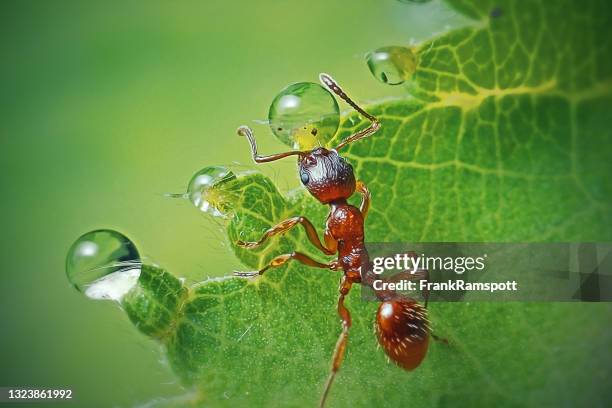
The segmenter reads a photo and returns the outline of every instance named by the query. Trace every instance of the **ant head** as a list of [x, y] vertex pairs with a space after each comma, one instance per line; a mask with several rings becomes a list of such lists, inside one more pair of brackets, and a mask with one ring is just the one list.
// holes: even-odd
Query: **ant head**
[[322, 203], [326, 204], [336, 200], [347, 199], [354, 193], [356, 184], [352, 166], [334, 150], [328, 150], [324, 148], [316, 148], [300, 157], [299, 166], [300, 179], [309, 192], [318, 200]]

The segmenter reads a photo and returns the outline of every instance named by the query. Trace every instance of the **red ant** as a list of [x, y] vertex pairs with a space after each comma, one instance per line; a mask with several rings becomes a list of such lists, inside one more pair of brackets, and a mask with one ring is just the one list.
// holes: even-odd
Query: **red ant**
[[[343, 303], [353, 284], [361, 283], [371, 287], [374, 277], [368, 273], [369, 257], [364, 242], [364, 223], [370, 204], [370, 193], [364, 183], [355, 179], [352, 166], [338, 154], [339, 150], [351, 143], [374, 134], [381, 126], [379, 120], [365, 111], [352, 100], [328, 74], [320, 74], [320, 81], [328, 88], [371, 122], [370, 126], [346, 138], [334, 149], [329, 150], [321, 147], [308, 151], [292, 151], [265, 156], [259, 155], [252, 130], [244, 125], [238, 129], [238, 134], [248, 139], [254, 161], [261, 164], [290, 156], [298, 156], [299, 175], [304, 186], [320, 203], [329, 205], [330, 209], [322, 243], [313, 225], [307, 218], [300, 216], [290, 218], [267, 230], [257, 242], [236, 242], [243, 248], [255, 248], [271, 237], [285, 232], [299, 224], [303, 226], [311, 243], [327, 256], [338, 254], [338, 258], [328, 264], [321, 263], [300, 252], [280, 255], [259, 271], [235, 273], [243, 277], [260, 275], [270, 268], [281, 266], [292, 259], [309, 266], [344, 272], [338, 289], [340, 293], [337, 308], [342, 324], [342, 331], [336, 344], [332, 360], [331, 370], [319, 405], [323, 407], [336, 374], [341, 365], [347, 344], [349, 329], [351, 325], [351, 314]], [[377, 296], [382, 302], [377, 311], [376, 330], [378, 341], [390, 359], [405, 369], [412, 370], [420, 364], [427, 352], [430, 330], [426, 315], [426, 309], [414, 300], [405, 298], [393, 298], [389, 293], [377, 292]], [[347, 199], [357, 192], [363, 197], [359, 209], [349, 204]], [[412, 274], [413, 279], [422, 275]]]

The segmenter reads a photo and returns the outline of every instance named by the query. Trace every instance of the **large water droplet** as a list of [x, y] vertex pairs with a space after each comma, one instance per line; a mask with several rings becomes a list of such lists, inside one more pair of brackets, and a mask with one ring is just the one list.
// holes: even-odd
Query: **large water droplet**
[[135, 284], [140, 273], [140, 256], [133, 242], [124, 235], [116, 231], [103, 229], [89, 232], [78, 238], [69, 249], [66, 260], [66, 271], [69, 281], [79, 290], [91, 298], [99, 299], [106, 298], [118, 300]]
[[272, 131], [280, 141], [296, 149], [311, 149], [317, 146], [324, 145], [335, 135], [340, 123], [339, 107], [335, 99], [327, 89], [316, 83], [302, 82], [290, 85], [281, 91], [274, 99], [269, 110], [269, 123]]
[[367, 63], [370, 70], [375, 77], [382, 82], [389, 85], [398, 85], [403, 83], [413, 75], [416, 69], [417, 61], [415, 54], [409, 48], [398, 46], [389, 46], [377, 49], [367, 54]]
[[229, 197], [225, 197], [227, 192], [223, 189], [223, 184], [236, 178], [235, 174], [227, 168], [220, 166], [208, 166], [195, 173], [188, 185], [186, 196], [199, 210], [210, 213], [215, 216], [225, 216], [229, 210]]

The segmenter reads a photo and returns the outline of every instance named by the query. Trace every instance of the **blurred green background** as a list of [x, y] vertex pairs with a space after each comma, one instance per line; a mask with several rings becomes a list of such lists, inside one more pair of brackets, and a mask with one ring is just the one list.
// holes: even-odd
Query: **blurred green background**
[[[373, 48], [425, 39], [444, 30], [464, 24], [465, 20], [438, 2], [408, 5], [392, 0], [334, 1], [276, 1], [137, 2], [133, 1], [3, 1], [0, 6], [0, 101], [2, 113], [0, 124], [1, 241], [0, 352], [0, 386], [72, 387], [80, 406], [131, 406], [147, 403], [155, 396], [180, 395], [181, 390], [156, 345], [138, 333], [113, 303], [88, 301], [69, 285], [64, 274], [65, 253], [73, 241], [84, 232], [99, 228], [114, 228], [133, 238], [142, 255], [190, 281], [226, 274], [239, 267], [216, 224], [185, 201], [163, 197], [165, 192], [183, 192], [192, 174], [205, 165], [238, 163], [237, 169], [252, 169], [247, 143], [234, 134], [238, 124], [253, 125], [263, 153], [285, 149], [272, 137], [267, 126], [254, 124], [253, 119], [265, 119], [270, 101], [283, 86], [296, 81], [316, 81], [319, 72], [330, 72], [360, 101], [403, 95], [401, 90], [378, 84], [369, 74], [362, 55]], [[290, 161], [261, 167], [283, 190], [298, 186], [294, 165]]]

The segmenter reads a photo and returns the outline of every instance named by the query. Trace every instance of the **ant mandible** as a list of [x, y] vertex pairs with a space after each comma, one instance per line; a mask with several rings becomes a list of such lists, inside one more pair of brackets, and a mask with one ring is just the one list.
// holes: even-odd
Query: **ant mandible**
[[[249, 249], [256, 248], [272, 236], [283, 233], [299, 224], [303, 226], [310, 242], [324, 254], [329, 256], [337, 254], [338, 258], [328, 264], [321, 263], [300, 252], [280, 255], [274, 258], [262, 270], [251, 272], [236, 272], [237, 276], [248, 277], [262, 274], [270, 268], [278, 267], [293, 259], [309, 266], [344, 272], [340, 282], [337, 308], [342, 324], [342, 331], [337, 341], [333, 355], [331, 369], [320, 403], [323, 407], [336, 374], [340, 368], [346, 348], [351, 321], [351, 315], [344, 302], [353, 284], [360, 283], [372, 287], [373, 277], [368, 271], [369, 258], [364, 241], [364, 222], [370, 206], [370, 193], [365, 184], [355, 179], [353, 167], [337, 152], [351, 143], [370, 136], [381, 128], [380, 121], [357, 105], [328, 74], [320, 74], [320, 81], [330, 90], [370, 121], [370, 126], [346, 138], [333, 149], [318, 147], [308, 151], [292, 151], [265, 156], [259, 155], [252, 130], [246, 126], [241, 126], [237, 133], [248, 138], [254, 162], [265, 163], [291, 156], [298, 156], [299, 175], [302, 183], [313, 197], [330, 208], [322, 243], [313, 225], [307, 218], [300, 216], [290, 218], [267, 230], [259, 240], [254, 242], [237, 241], [237, 246]], [[390, 359], [408, 371], [416, 368], [424, 358], [428, 347], [430, 331], [426, 315], [426, 309], [414, 300], [406, 298], [395, 298], [388, 293], [379, 291], [375, 293], [382, 302], [377, 310], [376, 331], [378, 341]], [[349, 205], [346, 200], [357, 192], [363, 197], [359, 208]], [[423, 275], [414, 273], [410, 275], [415, 280]]]

